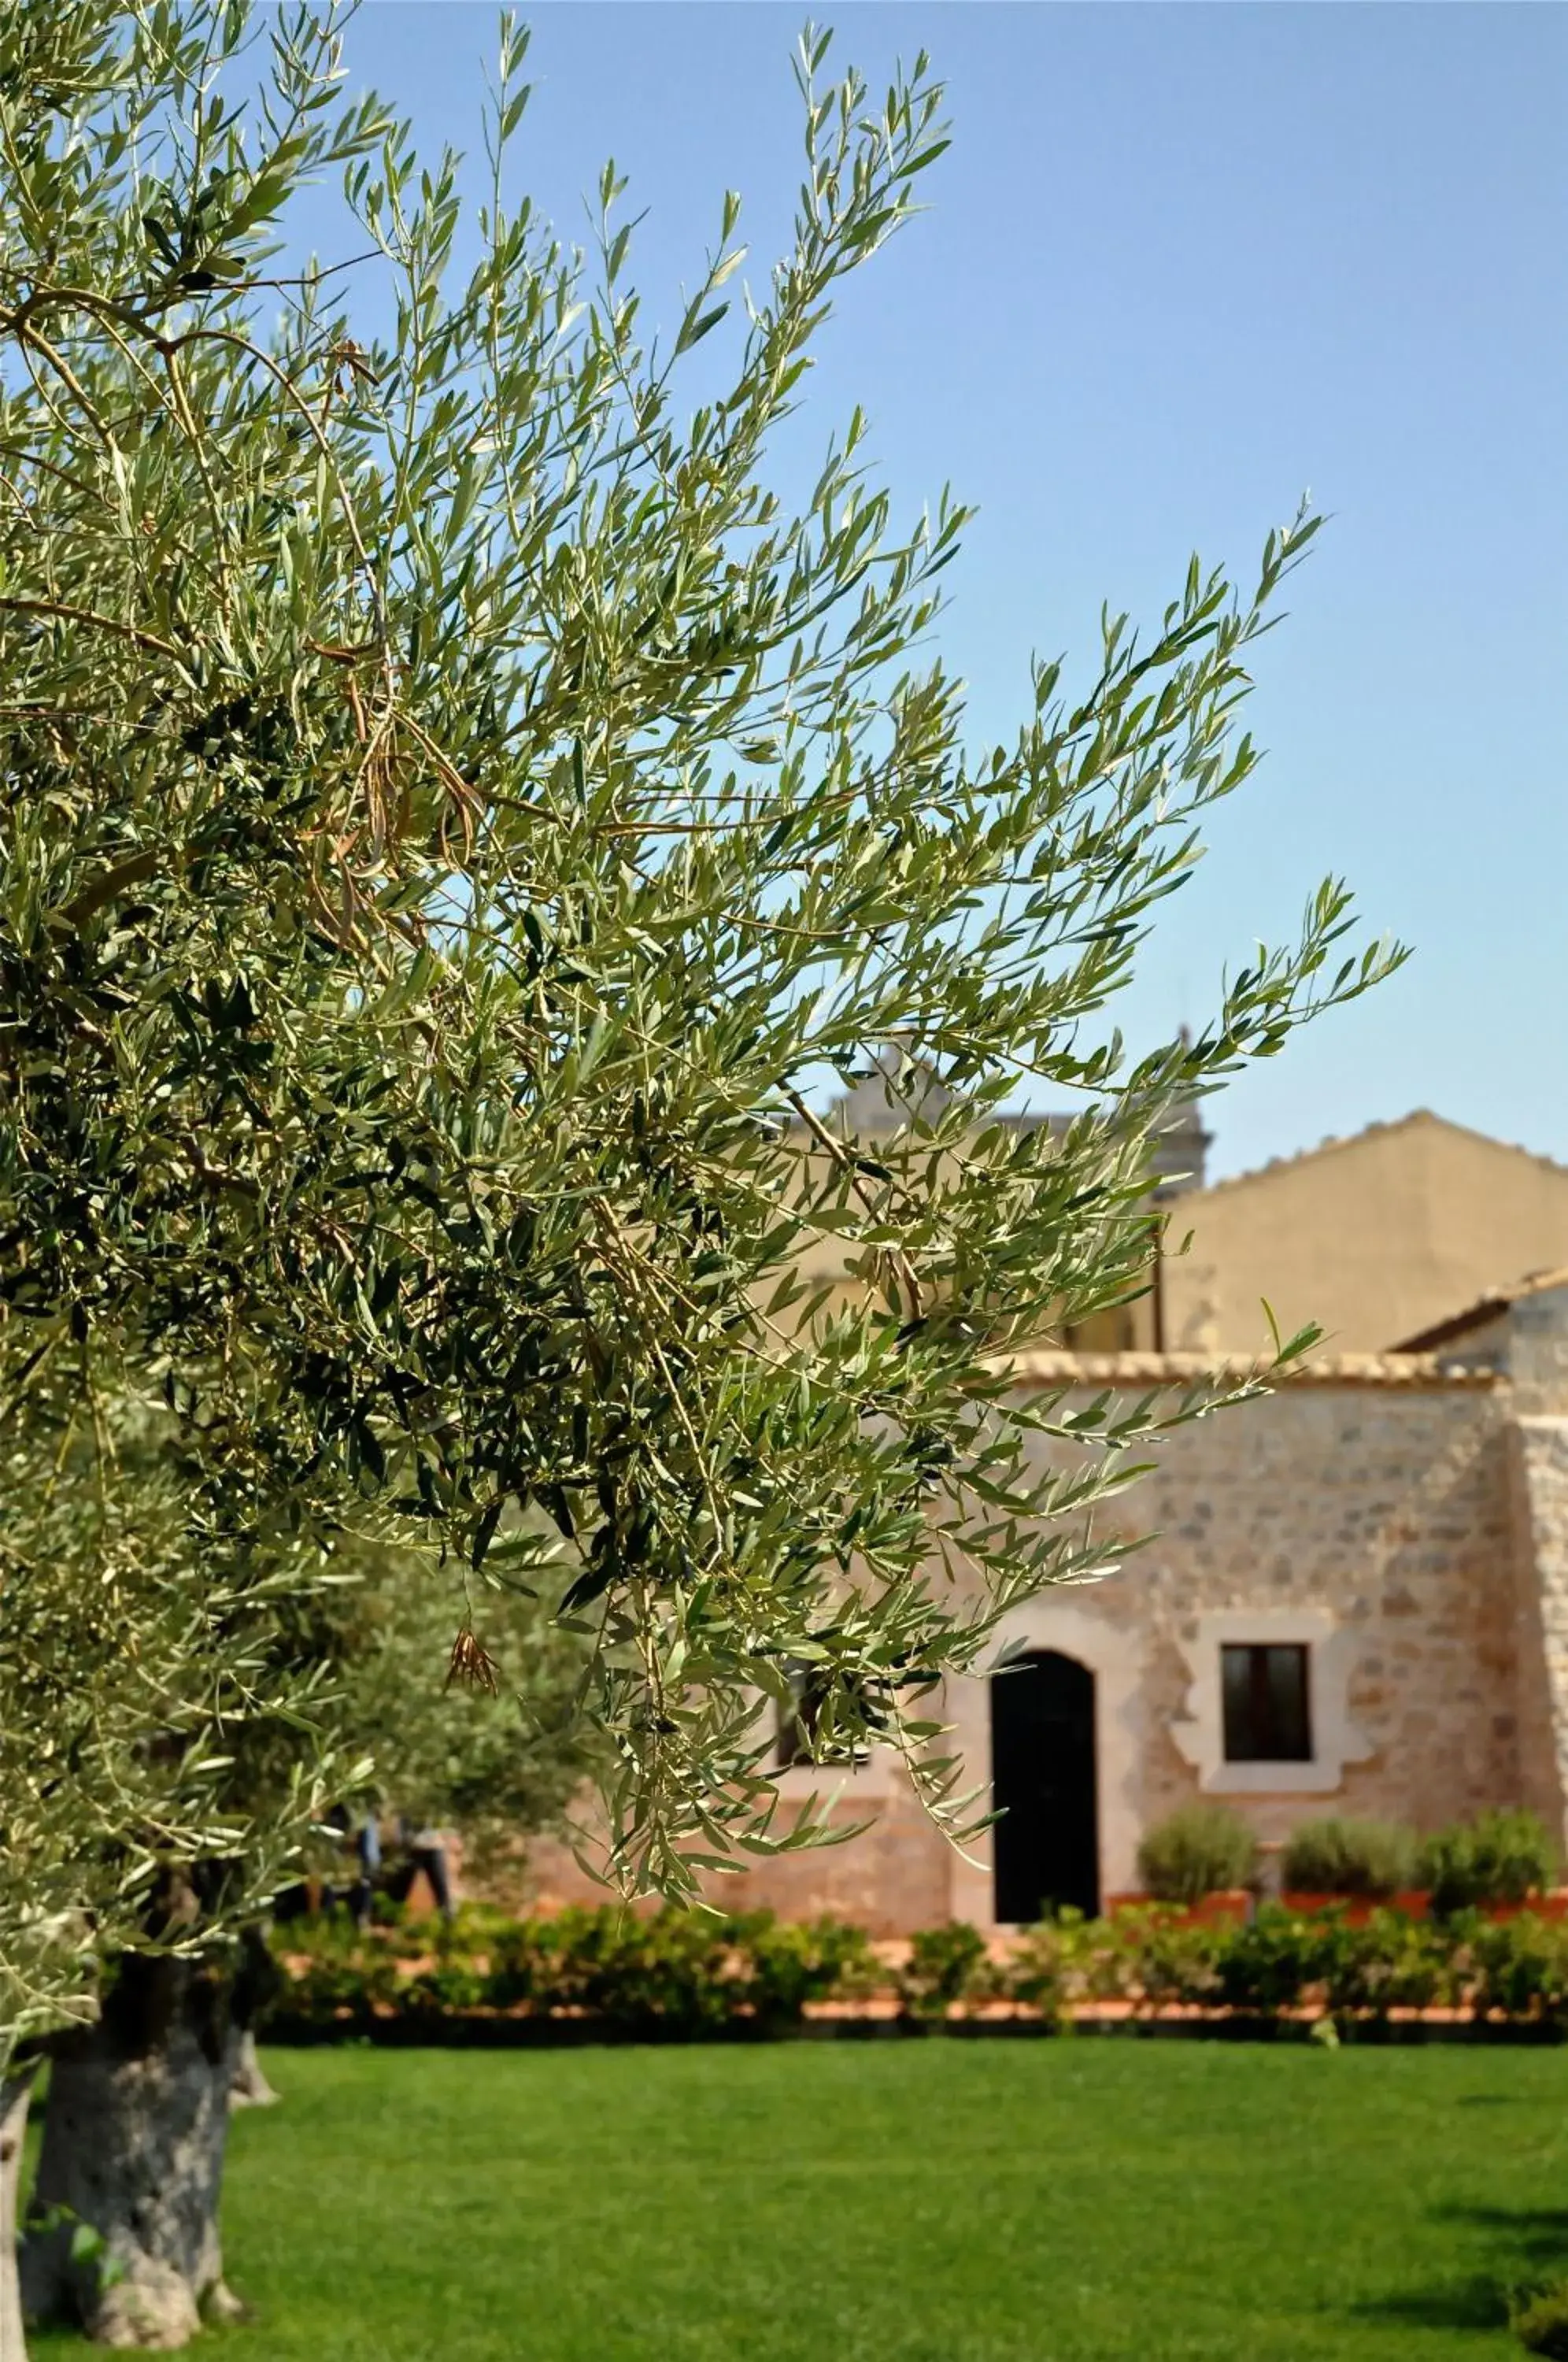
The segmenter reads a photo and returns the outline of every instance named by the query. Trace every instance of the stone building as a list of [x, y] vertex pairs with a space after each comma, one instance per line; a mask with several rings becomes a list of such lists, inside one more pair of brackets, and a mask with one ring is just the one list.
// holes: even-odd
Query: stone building
[[[1265, 1842], [1281, 1840], [1304, 1819], [1330, 1812], [1400, 1819], [1429, 1829], [1488, 1805], [1529, 1805], [1563, 1835], [1568, 1789], [1568, 1273], [1519, 1291], [1430, 1351], [1321, 1358], [1265, 1397], [1222, 1409], [1168, 1435], [1156, 1471], [1123, 1499], [1128, 1530], [1154, 1536], [1108, 1580], [1043, 1594], [1009, 1617], [978, 1673], [948, 1683], [943, 1714], [975, 1785], [990, 1780], [1004, 1819], [962, 1856], [925, 1822], [894, 1759], [876, 1760], [832, 1785], [808, 1766], [779, 1774], [785, 1798], [829, 1788], [839, 1816], [873, 1826], [844, 1847], [787, 1857], [723, 1883], [734, 1908], [767, 1903], [790, 1916], [840, 1911], [894, 1933], [953, 1915], [988, 1927], [1033, 1917], [1051, 1900], [1093, 1909], [1107, 1895], [1134, 1890], [1141, 1834], [1185, 1801], [1217, 1797], [1242, 1814]], [[1224, 1374], [1210, 1356], [1037, 1356], [1027, 1384], [1138, 1390]]]
[[[784, 1857], [721, 1882], [725, 1907], [845, 1913], [891, 1934], [955, 1915], [989, 1928], [1134, 1889], [1141, 1835], [1186, 1800], [1222, 1798], [1270, 1842], [1323, 1813], [1378, 1816], [1431, 1828], [1485, 1806], [1527, 1804], [1568, 1836], [1568, 1172], [1421, 1114], [1239, 1181], [1190, 1189], [1173, 1211], [1194, 1233], [1192, 1285], [1163, 1273], [1164, 1317], [1187, 1349], [1039, 1353], [1019, 1370], [1027, 1387], [1149, 1392], [1245, 1373], [1261, 1341], [1245, 1307], [1267, 1294], [1285, 1325], [1316, 1315], [1341, 1332], [1270, 1396], [1215, 1411], [1165, 1437], [1154, 1472], [1117, 1504], [1128, 1535], [1153, 1536], [1108, 1580], [1044, 1593], [1010, 1617], [976, 1674], [949, 1682], [942, 1711], [973, 1787], [989, 1790], [1004, 1817], [961, 1855], [925, 1820], [895, 1759], [876, 1757], [845, 1776], [794, 1766], [778, 1774], [784, 1799], [825, 1790], [840, 1819], [871, 1825], [845, 1845]], [[583, 1883], [547, 1849], [537, 1866], [545, 1895], [583, 1894]], [[1486, 1284], [1507, 1256], [1558, 1267], [1502, 1287]], [[1363, 1216], [1378, 1246], [1369, 1261], [1356, 1226]], [[1439, 1202], [1452, 1179], [1464, 1220]]]

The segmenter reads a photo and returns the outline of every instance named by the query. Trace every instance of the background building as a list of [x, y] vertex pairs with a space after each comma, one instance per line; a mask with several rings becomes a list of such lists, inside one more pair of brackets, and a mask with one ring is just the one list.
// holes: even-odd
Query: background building
[[[1369, 1814], [1430, 1828], [1488, 1805], [1527, 1805], [1568, 1835], [1568, 1171], [1420, 1113], [1231, 1182], [1198, 1187], [1204, 1141], [1196, 1122], [1160, 1198], [1192, 1246], [1169, 1253], [1111, 1352], [1078, 1337], [1021, 1365], [1020, 1384], [1043, 1389], [1181, 1388], [1245, 1373], [1267, 1341], [1265, 1297], [1286, 1331], [1315, 1317], [1331, 1331], [1323, 1350], [1266, 1397], [1222, 1409], [1169, 1433], [1152, 1474], [1115, 1506], [1127, 1534], [1153, 1537], [1110, 1579], [1043, 1595], [1010, 1616], [977, 1673], [948, 1683], [943, 1712], [969, 1776], [1006, 1816], [962, 1855], [928, 1824], [895, 1757], [878, 1755], [848, 1775], [796, 1764], [779, 1773], [785, 1798], [826, 1790], [842, 1822], [871, 1825], [843, 1846], [771, 1860], [714, 1887], [732, 1909], [768, 1904], [788, 1916], [837, 1911], [892, 1934], [954, 1915], [997, 1926], [1133, 1889], [1142, 1833], [1188, 1799], [1222, 1798], [1270, 1843], [1315, 1814]], [[544, 1848], [536, 1869], [546, 1899], [591, 1892], [567, 1859]]]

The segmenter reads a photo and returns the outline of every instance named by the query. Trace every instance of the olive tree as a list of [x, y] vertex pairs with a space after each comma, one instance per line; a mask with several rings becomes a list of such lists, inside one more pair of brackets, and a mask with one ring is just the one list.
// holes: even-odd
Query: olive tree
[[[160, 2017], [156, 2058], [140, 2078], [182, 2086], [192, 2103], [177, 2112], [153, 2110], [134, 2189], [154, 2194], [164, 2177], [168, 2133], [181, 2141], [183, 2186], [216, 2190], [225, 2120], [222, 2067], [242, 1985], [232, 1942], [339, 1785], [362, 1775], [322, 1731], [322, 1664], [302, 1661], [291, 1639], [317, 1581], [314, 1551], [276, 1551], [267, 1566], [191, 1562], [182, 1456], [160, 1406], [137, 1403], [99, 1362], [83, 1371], [85, 1340], [72, 1349], [74, 1383], [36, 1385], [5, 1428], [6, 1518], [0, 1532], [0, 1827], [7, 1872], [0, 1900], [0, 2227], [7, 2272], [0, 2281], [0, 2354], [19, 2353], [20, 2318], [12, 2264], [22, 2130], [43, 2036], [57, 2045], [50, 2139], [68, 2147], [76, 2086], [103, 2074], [101, 2025], [121, 2034], [136, 2014]], [[127, 2300], [114, 2295], [94, 2241], [80, 2248], [94, 2211], [77, 2202], [105, 2159], [88, 2143], [57, 2189], [41, 2180], [53, 2232], [33, 2243], [36, 2294], [50, 2277], [111, 2317]], [[208, 2200], [205, 2278], [215, 2289], [222, 2274]], [[102, 2015], [104, 1963], [121, 1956]]]
[[[804, 174], [788, 251], [750, 278], [730, 194], [695, 289], [661, 336], [645, 326], [619, 176], [605, 167], [593, 252], [567, 251], [511, 187], [525, 39], [505, 25], [469, 258], [458, 158], [418, 163], [408, 128], [345, 88], [337, 19], [200, 0], [42, 0], [0, 22], [0, 1385], [8, 1402], [76, 1383], [80, 1343], [156, 1377], [180, 1440], [189, 1564], [248, 1580], [346, 1529], [424, 1558], [452, 1597], [452, 1673], [485, 1684], [492, 1585], [532, 1589], [585, 1645], [580, 1710], [602, 1750], [610, 1868], [624, 1886], [686, 1895], [714, 1864], [823, 1835], [814, 1806], [787, 1819], [769, 1780], [769, 1707], [809, 1664], [821, 1760], [890, 1744], [944, 1827], [968, 1825], [928, 1701], [1021, 1596], [1106, 1562], [1092, 1508], [1132, 1476], [1169, 1409], [1077, 1412], [1009, 1386], [1015, 1354], [1146, 1282], [1150, 1146], [1175, 1109], [1384, 973], [1396, 953], [1346, 953], [1347, 898], [1331, 881], [1310, 898], [1297, 943], [1242, 956], [1203, 1028], [1131, 1055], [1111, 1008], [1160, 903], [1190, 874], [1203, 813], [1254, 767], [1237, 723], [1251, 653], [1314, 521], [1271, 533], [1253, 587], [1193, 565], [1147, 637], [1113, 620], [1083, 678], [1039, 662], [1008, 744], [973, 745], [961, 689], [927, 648], [966, 515], [948, 497], [905, 526], [873, 474], [860, 411], [832, 433], [810, 498], [782, 499], [771, 459], [840, 287], [898, 230], [945, 137], [924, 60], [875, 105], [856, 75], [825, 82], [826, 36], [801, 43]], [[930, 1081], [873, 1145], [823, 1123], [821, 1097], [898, 1041]], [[323, 172], [341, 175], [354, 249], [320, 266], [287, 247], [288, 200]], [[1021, 1085], [1074, 1094], [1084, 1111], [1064, 1133], [991, 1120]], [[801, 1249], [842, 1241], [858, 1292], [802, 1296]], [[1068, 1423], [1086, 1451], [1049, 1469], [1032, 1440]]]

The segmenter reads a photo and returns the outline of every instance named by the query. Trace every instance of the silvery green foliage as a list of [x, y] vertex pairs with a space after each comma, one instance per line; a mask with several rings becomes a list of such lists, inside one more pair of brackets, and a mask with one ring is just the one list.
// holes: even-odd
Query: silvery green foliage
[[[569, 1811], [594, 1771], [593, 1729], [578, 1710], [577, 1694], [589, 1646], [581, 1636], [563, 1629], [547, 1602], [508, 1586], [487, 1592], [481, 1617], [493, 1683], [465, 1684], [450, 1677], [450, 1650], [464, 1599], [454, 1568], [443, 1578], [420, 1554], [341, 1539], [329, 1562], [335, 1580], [313, 1603], [331, 1730], [338, 1750], [369, 1762], [371, 1776], [357, 1805], [459, 1833], [465, 1874], [517, 1871], [519, 1841], [535, 1832], [569, 1827]], [[332, 1872], [341, 1882], [341, 1856]]]
[[74, 1383], [39, 1384], [6, 1419], [3, 1478], [6, 1512], [0, 1538], [0, 2063], [17, 2041], [92, 2012], [103, 1955], [129, 1941], [178, 1950], [212, 1942], [265, 1895], [340, 1783], [357, 1776], [356, 1767], [317, 1743], [322, 1666], [301, 1665], [282, 1644], [312, 1592], [318, 1552], [305, 1545], [192, 1567], [184, 1458], [160, 1417], [108, 1390], [83, 1345], [72, 1346]]
[[[1128, 1060], [1105, 1015], [1158, 904], [1189, 872], [1202, 813], [1253, 767], [1236, 723], [1251, 647], [1313, 522], [1270, 535], [1254, 592], [1198, 568], [1146, 641], [1111, 620], [1084, 693], [1041, 664], [1009, 745], [971, 749], [959, 687], [924, 650], [965, 516], [948, 502], [905, 527], [871, 475], [858, 413], [828, 445], [813, 497], [794, 510], [769, 491], [769, 452], [839, 289], [900, 226], [944, 135], [924, 61], [878, 105], [855, 76], [825, 83], [826, 37], [801, 43], [804, 173], [790, 250], [748, 277], [734, 196], [677, 334], [645, 339], [618, 176], [605, 168], [599, 251], [584, 262], [509, 195], [525, 42], [504, 28], [474, 260], [460, 269], [458, 161], [417, 163], [408, 129], [345, 93], [336, 24], [309, 11], [38, 0], [0, 27], [0, 665], [6, 743], [0, 808], [0, 1177], [4, 1385], [19, 1396], [85, 1338], [160, 1375], [192, 1462], [191, 1537], [219, 1563], [341, 1521], [468, 1567], [457, 1666], [482, 1679], [487, 1584], [536, 1586], [593, 1640], [580, 1711], [606, 1739], [615, 1857], [627, 1880], [683, 1892], [705, 1860], [811, 1837], [776, 1814], [757, 1706], [801, 1661], [820, 1669], [823, 1761], [886, 1738], [915, 1760], [934, 1809], [963, 1817], [922, 1701], [1021, 1595], [1105, 1562], [1088, 1519], [1170, 1413], [1099, 1405], [1067, 1422], [1087, 1449], [1065, 1473], [1035, 1450], [1066, 1415], [1008, 1389], [1009, 1357], [1144, 1282], [1148, 1143], [1174, 1109], [1385, 970], [1381, 951], [1342, 961], [1346, 897], [1325, 885], [1293, 946], [1247, 960], [1198, 1037]], [[812, 1111], [892, 1039], [940, 1086], [873, 1144], [838, 1137]], [[282, 241], [290, 193], [326, 171], [342, 175], [369, 263], [316, 268]], [[841, 1241], [864, 1286], [847, 1310], [801, 1297], [800, 1250], [822, 1234]], [[1021, 1082], [1088, 1098], [1065, 1137], [991, 1120]]]

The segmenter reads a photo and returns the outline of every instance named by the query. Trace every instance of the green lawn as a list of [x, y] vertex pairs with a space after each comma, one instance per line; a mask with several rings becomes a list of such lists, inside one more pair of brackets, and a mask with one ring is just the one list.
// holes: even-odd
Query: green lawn
[[[1061, 2042], [968, 2041], [501, 2053], [276, 2052], [267, 2064], [286, 2104], [236, 2120], [226, 2221], [230, 2279], [257, 2310], [256, 2325], [212, 2340], [250, 2362], [1375, 2362], [1518, 2354], [1504, 2328], [1507, 2286], [1568, 2265], [1568, 2051], [1275, 2047], [1083, 2039]], [[38, 2338], [37, 2356], [81, 2354], [73, 2339]]]

